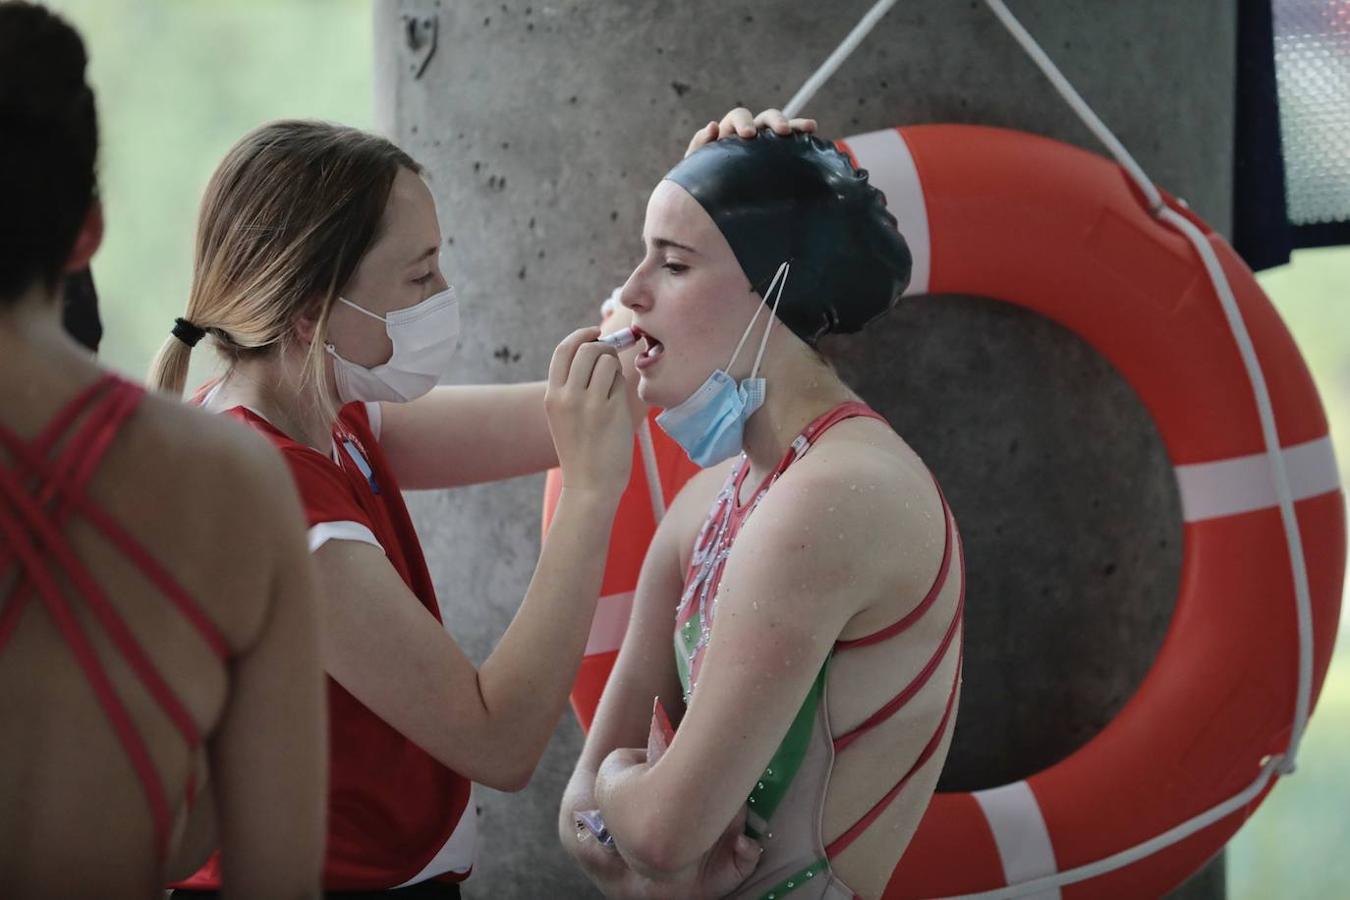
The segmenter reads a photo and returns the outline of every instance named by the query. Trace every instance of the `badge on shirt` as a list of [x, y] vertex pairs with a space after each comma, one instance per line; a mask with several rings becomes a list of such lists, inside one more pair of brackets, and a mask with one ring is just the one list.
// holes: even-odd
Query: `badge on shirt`
[[367, 459], [354, 439], [349, 437], [343, 440], [343, 445], [349, 457], [365, 477], [373, 494], [378, 495], [382, 492], [373, 476], [373, 471]]

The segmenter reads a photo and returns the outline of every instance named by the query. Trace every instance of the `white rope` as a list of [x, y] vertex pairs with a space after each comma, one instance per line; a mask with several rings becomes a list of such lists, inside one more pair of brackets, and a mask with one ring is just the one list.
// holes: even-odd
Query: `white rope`
[[784, 106], [782, 112], [788, 119], [796, 116], [866, 37], [875, 25], [894, 4], [897, 0], [878, 0], [840, 44]]
[[638, 429], [638, 434], [641, 457], [648, 486], [654, 521], [659, 526], [666, 512], [661, 475], [656, 458], [652, 432], [650, 426], [650, 420], [644, 415]]
[[1293, 574], [1299, 650], [1298, 675], [1294, 722], [1289, 745], [1282, 757], [1281, 774], [1288, 775], [1294, 773], [1299, 747], [1308, 721], [1312, 679], [1312, 634], [1311, 597], [1304, 551], [1285, 459], [1281, 449], [1272, 403], [1263, 371], [1230, 285], [1209, 240], [1190, 220], [1166, 207], [1158, 217], [1188, 238], [1201, 257], [1217, 294], [1242, 359], [1256, 403], [1263, 437], [1272, 473]]
[[1145, 195], [1151, 212], [1156, 214], [1164, 205], [1157, 188], [1122, 144], [1071, 85], [1039, 45], [1007, 8], [1001, 0], [986, 0], [987, 5], [1041, 70], [1083, 123], [1109, 151]]
[[1156, 837], [1106, 858], [1071, 870], [980, 893], [962, 895], [947, 900], [993, 900], [1031, 895], [1050, 891], [1068, 884], [1089, 879], [1123, 867], [1175, 844], [1222, 819], [1252, 802], [1268, 784], [1279, 765], [1279, 757], [1272, 757], [1263, 766], [1256, 780], [1241, 792], [1209, 810]]
[[[660, 470], [656, 459], [654, 443], [649, 420], [644, 416], [637, 430], [641, 458], [648, 487], [654, 522], [659, 525], [665, 514], [666, 508]], [[615, 287], [601, 305], [601, 318], [602, 322], [619, 309], [620, 301], [621, 287]]]

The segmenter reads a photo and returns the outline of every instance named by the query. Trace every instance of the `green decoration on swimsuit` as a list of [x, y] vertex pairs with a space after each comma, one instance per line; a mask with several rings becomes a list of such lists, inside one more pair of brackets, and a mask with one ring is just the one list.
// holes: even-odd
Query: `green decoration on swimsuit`
[[[757, 840], [764, 836], [759, 825], [769, 821], [787, 793], [807, 751], [824, 687], [828, 661], [812, 684], [803, 703], [768, 765], [747, 798], [750, 814], [745, 831]], [[675, 632], [674, 645], [678, 676], [685, 693], [686, 705], [690, 697], [693, 662], [699, 650], [702, 622], [700, 614], [696, 612]]]
[[825, 682], [828, 660], [812, 684], [803, 703], [767, 767], [747, 800], [751, 814], [747, 822], [746, 833], [758, 840], [762, 837], [759, 829], [751, 822], [768, 822], [786, 795], [805, 757], [812, 734]]
[[829, 871], [828, 859], [819, 859], [806, 868], [801, 870], [780, 882], [761, 896], [761, 900], [778, 900], [817, 877]]
[[684, 625], [676, 630], [674, 642], [678, 676], [683, 690], [684, 700], [687, 705], [692, 689], [692, 676], [693, 662], [697, 653], [702, 627], [702, 616], [696, 611]]

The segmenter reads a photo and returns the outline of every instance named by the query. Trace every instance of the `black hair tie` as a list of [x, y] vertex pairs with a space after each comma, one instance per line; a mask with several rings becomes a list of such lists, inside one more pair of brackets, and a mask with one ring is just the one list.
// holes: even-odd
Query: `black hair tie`
[[176, 318], [171, 334], [190, 348], [194, 347], [206, 335], [206, 331], [183, 318]]

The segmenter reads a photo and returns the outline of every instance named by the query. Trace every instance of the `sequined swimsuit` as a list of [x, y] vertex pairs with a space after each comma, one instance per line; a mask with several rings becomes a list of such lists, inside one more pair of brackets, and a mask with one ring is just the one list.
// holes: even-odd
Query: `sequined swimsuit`
[[[944, 497], [945, 544], [942, 561], [934, 583], [921, 602], [901, 619], [866, 637], [836, 643], [763, 775], [748, 798], [747, 833], [761, 842], [765, 850], [755, 874], [731, 896], [775, 900], [791, 895], [794, 900], [851, 898], [856, 895], [833, 872], [829, 863], [874, 822], [938, 750], [954, 711], [961, 670], [959, 632], [964, 602], [964, 577], [959, 533]], [[675, 654], [686, 705], [696, 690], [703, 652], [712, 634], [718, 585], [737, 534], [774, 482], [830, 427], [852, 417], [882, 418], [862, 403], [850, 402], [831, 410], [811, 423], [794, 441], [785, 458], [744, 505], [737, 503], [748, 469], [745, 457], [734, 467], [697, 536], [676, 619]], [[906, 774], [855, 823], [827, 846], [821, 830], [822, 810], [835, 755], [844, 751], [852, 742], [896, 713], [928, 683], [950, 651], [959, 655], [956, 670], [941, 721]], [[950, 578], [960, 579], [960, 592], [952, 618], [931, 658], [914, 679], [856, 728], [837, 736], [831, 733], [826, 696], [827, 670], [834, 654], [892, 639], [925, 616]]]

